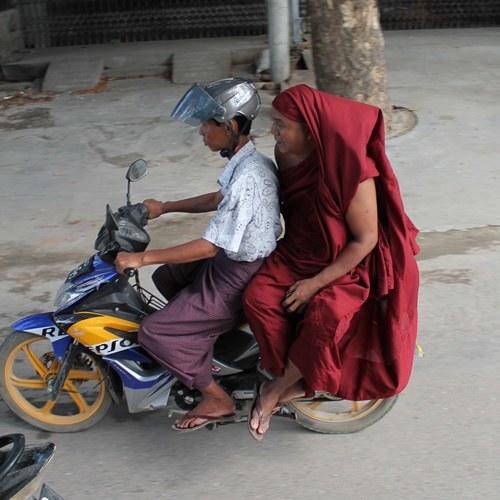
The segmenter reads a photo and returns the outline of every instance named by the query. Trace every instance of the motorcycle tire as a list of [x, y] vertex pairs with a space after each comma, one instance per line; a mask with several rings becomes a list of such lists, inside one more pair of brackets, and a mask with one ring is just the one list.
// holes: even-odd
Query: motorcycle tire
[[6, 338], [0, 347], [0, 395], [8, 407], [20, 418], [30, 424], [45, 431], [66, 433], [84, 430], [94, 425], [106, 415], [112, 402], [108, 389], [108, 380], [97, 358], [90, 353], [82, 352], [78, 354], [58, 397], [55, 401], [50, 400], [46, 382], [57, 375], [60, 368], [59, 361], [53, 352], [51, 342], [43, 337], [24, 332], [14, 332]]
[[298, 424], [310, 430], [321, 433], [336, 434], [346, 434], [360, 431], [372, 425], [385, 416], [391, 409], [397, 401], [398, 396], [394, 396], [386, 399], [379, 399], [364, 401], [349, 401], [340, 399], [336, 400], [318, 400], [289, 403], [289, 410], [293, 413]]

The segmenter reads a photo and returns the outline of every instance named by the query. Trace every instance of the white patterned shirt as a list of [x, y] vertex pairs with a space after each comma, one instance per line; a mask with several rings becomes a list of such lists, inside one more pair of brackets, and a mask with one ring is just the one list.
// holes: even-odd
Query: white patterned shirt
[[220, 186], [223, 197], [214, 216], [209, 222], [204, 234], [203, 238], [223, 249], [229, 258], [236, 261], [244, 261], [251, 262], [268, 256], [276, 247], [276, 241], [281, 233], [282, 228], [280, 219], [279, 186], [276, 167], [271, 159], [259, 152], [250, 140], [230, 160], [217, 181]]

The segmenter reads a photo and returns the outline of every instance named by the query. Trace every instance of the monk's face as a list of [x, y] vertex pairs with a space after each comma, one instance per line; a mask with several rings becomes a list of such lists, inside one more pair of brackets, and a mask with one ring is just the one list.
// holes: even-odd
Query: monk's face
[[310, 134], [305, 124], [300, 122], [294, 121], [288, 118], [271, 107], [271, 113], [272, 123], [271, 132], [273, 135], [280, 153], [285, 154], [302, 155], [307, 154], [311, 151], [312, 139]]

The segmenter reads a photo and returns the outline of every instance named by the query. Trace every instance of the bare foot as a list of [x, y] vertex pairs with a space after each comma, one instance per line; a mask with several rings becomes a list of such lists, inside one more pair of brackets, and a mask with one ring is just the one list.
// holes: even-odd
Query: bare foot
[[260, 391], [255, 396], [249, 417], [248, 428], [251, 436], [260, 441], [269, 427], [270, 420], [281, 397], [290, 397], [304, 394], [297, 384], [303, 377], [297, 366], [288, 358], [286, 364], [282, 377], [278, 377], [269, 382], [264, 383], [256, 388]]
[[233, 414], [235, 410], [235, 405], [233, 399], [223, 390], [219, 386], [215, 387], [211, 387], [210, 390], [202, 390], [202, 400], [194, 409], [175, 422], [176, 428], [183, 429], [200, 425], [208, 420], [204, 417], [216, 417], [227, 416]]
[[251, 434], [255, 439], [260, 440], [267, 431], [270, 424], [270, 419], [273, 413], [273, 411], [278, 402], [280, 394], [280, 391], [274, 387], [273, 381], [260, 384], [259, 394], [256, 397], [253, 410], [250, 416], [249, 427]]
[[280, 395], [278, 403], [280, 406], [290, 402], [296, 399], [303, 398], [305, 397], [306, 393], [304, 389], [301, 381], [295, 382], [295, 384], [288, 388]]

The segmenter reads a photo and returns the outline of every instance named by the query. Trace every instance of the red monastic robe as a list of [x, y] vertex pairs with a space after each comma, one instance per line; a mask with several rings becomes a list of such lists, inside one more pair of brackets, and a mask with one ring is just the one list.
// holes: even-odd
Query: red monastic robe
[[[385, 153], [383, 114], [379, 108], [333, 96], [302, 85], [290, 88], [276, 98], [273, 104], [280, 113], [293, 119], [300, 113], [300, 120], [306, 123], [316, 143], [316, 152], [301, 164], [280, 173], [285, 235], [246, 290], [244, 302], [247, 319], [259, 342], [262, 366], [277, 376], [282, 376], [287, 357], [301, 370], [308, 393], [323, 390], [352, 401], [389, 397], [406, 388], [412, 368], [417, 328], [417, 304], [419, 277], [415, 258], [418, 248], [415, 242], [417, 231], [405, 213], [397, 181]], [[334, 261], [350, 239], [345, 214], [360, 182], [372, 177], [376, 182], [379, 225], [379, 241], [374, 250], [352, 271], [321, 290], [311, 301], [303, 315], [288, 315], [280, 305], [289, 286], [297, 280], [312, 277]], [[289, 104], [293, 107], [287, 115]]]

